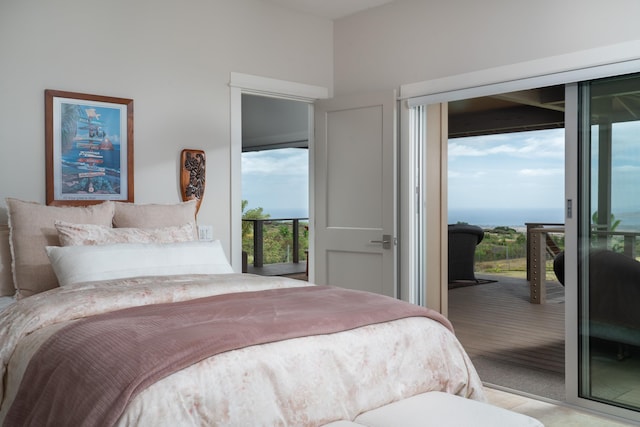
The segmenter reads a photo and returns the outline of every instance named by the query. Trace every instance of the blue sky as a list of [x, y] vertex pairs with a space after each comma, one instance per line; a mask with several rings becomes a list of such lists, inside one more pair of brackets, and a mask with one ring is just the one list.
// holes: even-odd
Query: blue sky
[[[449, 208], [455, 208], [555, 208], [562, 209], [564, 197], [564, 129], [510, 134], [451, 139], [449, 145]], [[308, 152], [302, 149], [284, 149], [242, 153], [242, 198], [249, 201], [248, 209], [262, 207], [267, 212], [274, 209], [305, 209], [308, 205]]]
[[[564, 129], [547, 130], [451, 139], [448, 148], [448, 191], [449, 209], [552, 209], [562, 213], [564, 204]], [[243, 153], [242, 163], [243, 181], [243, 199], [249, 201], [249, 208], [262, 207], [268, 212], [274, 209], [286, 209], [307, 212], [308, 200], [308, 152], [302, 148]], [[614, 214], [640, 210], [640, 146], [638, 140], [640, 133], [640, 122], [630, 122], [614, 125], [613, 166], [613, 186], [612, 201]], [[597, 181], [594, 169], [592, 188], [596, 188]], [[592, 145], [597, 156], [597, 138]]]
[[557, 208], [562, 211], [564, 203], [564, 129], [546, 130], [450, 139], [448, 149], [448, 197], [450, 209], [462, 209], [485, 208], [497, 209], [520, 208]]
[[248, 201], [247, 209], [262, 207], [266, 213], [271, 213], [272, 218], [280, 217], [279, 213], [284, 209], [294, 212], [298, 215], [306, 217], [308, 213], [308, 150], [296, 148], [247, 152], [242, 154], [242, 199]]
[[[639, 141], [640, 131], [640, 121], [630, 121], [632, 122], [617, 123], [613, 124], [612, 135], [613, 140], [612, 149], [612, 200], [613, 212], [629, 212], [640, 211], [640, 145]], [[594, 154], [598, 155], [597, 136], [596, 132], [595, 140], [592, 144]], [[597, 188], [597, 177], [594, 173], [594, 180], [592, 184], [593, 194]], [[597, 170], [595, 162], [592, 166], [592, 170]]]

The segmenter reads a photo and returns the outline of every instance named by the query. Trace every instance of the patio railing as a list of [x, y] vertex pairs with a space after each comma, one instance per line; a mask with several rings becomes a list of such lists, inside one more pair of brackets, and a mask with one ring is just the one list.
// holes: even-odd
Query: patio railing
[[[550, 235], [554, 233], [564, 233], [564, 224], [527, 223], [527, 242], [528, 246], [527, 257], [527, 278], [530, 282], [532, 303], [545, 303], [545, 259], [549, 254], [552, 258], [557, 255], [560, 249], [555, 244]], [[637, 239], [640, 235], [640, 232], [607, 230], [594, 226], [592, 230], [592, 243], [596, 243], [598, 247], [621, 252], [635, 260], [636, 256]]]
[[264, 266], [264, 260], [265, 256], [264, 251], [264, 225], [274, 223], [290, 223], [292, 228], [292, 262], [296, 264], [300, 262], [300, 221], [308, 221], [308, 218], [286, 218], [270, 219], [242, 219], [243, 223], [251, 223], [253, 232], [253, 267], [260, 268]]

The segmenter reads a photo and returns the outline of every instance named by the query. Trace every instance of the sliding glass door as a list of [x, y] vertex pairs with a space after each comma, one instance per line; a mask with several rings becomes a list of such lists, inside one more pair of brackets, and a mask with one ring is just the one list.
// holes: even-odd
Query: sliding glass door
[[640, 242], [640, 74], [635, 74], [586, 82], [579, 85], [579, 185], [580, 199], [578, 229], [578, 396], [582, 398], [635, 411], [640, 410], [640, 265], [638, 261]]

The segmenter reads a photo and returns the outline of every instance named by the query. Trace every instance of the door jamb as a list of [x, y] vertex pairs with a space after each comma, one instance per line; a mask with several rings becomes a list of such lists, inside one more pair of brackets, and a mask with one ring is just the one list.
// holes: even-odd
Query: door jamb
[[[234, 72], [230, 72], [230, 79], [230, 162], [230, 203], [231, 233], [230, 254], [231, 264], [235, 272], [242, 272], [242, 235], [241, 231], [242, 219], [242, 210], [241, 206], [242, 194], [241, 156], [242, 152], [242, 94], [251, 94], [307, 102], [309, 106], [309, 199], [310, 206], [309, 217], [309, 234], [313, 236], [314, 203], [313, 152], [313, 102], [318, 99], [329, 98], [329, 88]], [[308, 255], [309, 263], [309, 280], [313, 281], [313, 248], [310, 246]]]

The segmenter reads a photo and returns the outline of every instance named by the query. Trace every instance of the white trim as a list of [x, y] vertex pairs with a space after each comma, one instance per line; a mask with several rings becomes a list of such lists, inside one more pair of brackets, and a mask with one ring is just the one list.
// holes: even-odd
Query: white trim
[[[412, 110], [407, 107], [405, 102], [398, 105], [399, 121], [399, 129], [409, 130], [405, 132], [399, 132], [400, 147], [407, 147], [407, 149], [398, 149], [399, 160], [399, 174], [398, 178], [399, 184], [396, 189], [400, 202], [397, 212], [398, 222], [398, 238], [399, 244], [397, 248], [399, 255], [398, 259], [399, 263], [398, 282], [400, 299], [414, 304], [421, 305], [416, 292], [416, 273], [419, 269], [415, 262], [418, 243], [415, 233], [416, 223], [416, 201], [412, 189], [416, 188], [415, 177], [415, 165], [409, 162], [417, 155], [413, 152], [411, 141], [415, 141], [414, 130], [411, 124], [411, 118]], [[399, 272], [406, 272], [406, 275]]]
[[618, 44], [503, 66], [431, 80], [402, 85], [400, 89], [400, 98], [409, 100], [409, 106], [443, 102], [554, 85], [570, 83], [636, 72], [640, 71], [640, 40]]
[[316, 204], [315, 201], [315, 148], [315, 104], [309, 104], [308, 113], [308, 126], [309, 132], [308, 147], [308, 167], [309, 187], [308, 192], [309, 202], [309, 243], [307, 255], [307, 280], [311, 283], [315, 283], [315, 254], [315, 245], [313, 244], [315, 233]]
[[[579, 111], [578, 100], [578, 85], [573, 83], [565, 86], [565, 204], [571, 199], [572, 209], [572, 217], [568, 218], [565, 205], [565, 265], [573, 266], [577, 265], [578, 227], [579, 198], [578, 191], [578, 175], [579, 171], [578, 144]], [[576, 268], [565, 268], [565, 377], [566, 401], [577, 404], [578, 388], [578, 313], [578, 280]]]
[[[240, 272], [242, 265], [242, 245], [241, 220], [242, 214], [241, 203], [242, 199], [241, 172], [242, 138], [242, 95], [247, 93], [306, 102], [310, 104], [309, 113], [309, 159], [310, 163], [309, 186], [310, 209], [309, 214], [310, 225], [314, 218], [314, 205], [312, 201], [314, 185], [314, 179], [312, 166], [313, 156], [313, 102], [318, 99], [328, 98], [329, 89], [322, 87], [309, 85], [234, 72], [230, 72], [230, 150], [230, 174], [231, 178], [230, 187], [231, 240], [230, 249], [231, 264], [236, 272]], [[310, 249], [309, 255], [309, 280], [313, 282], [313, 253]], [[313, 236], [313, 226], [310, 226], [310, 236]]]
[[230, 87], [241, 88], [243, 93], [256, 93], [264, 95], [272, 94], [280, 98], [287, 98], [306, 101], [313, 102], [317, 99], [324, 99], [329, 97], [329, 92], [328, 88], [286, 81], [234, 72], [230, 72]]
[[230, 173], [231, 177], [230, 184], [230, 202], [231, 227], [230, 260], [235, 272], [239, 273], [242, 272], [242, 185], [241, 165], [242, 143], [242, 90], [238, 87], [230, 87], [230, 135], [231, 139], [230, 152]]

